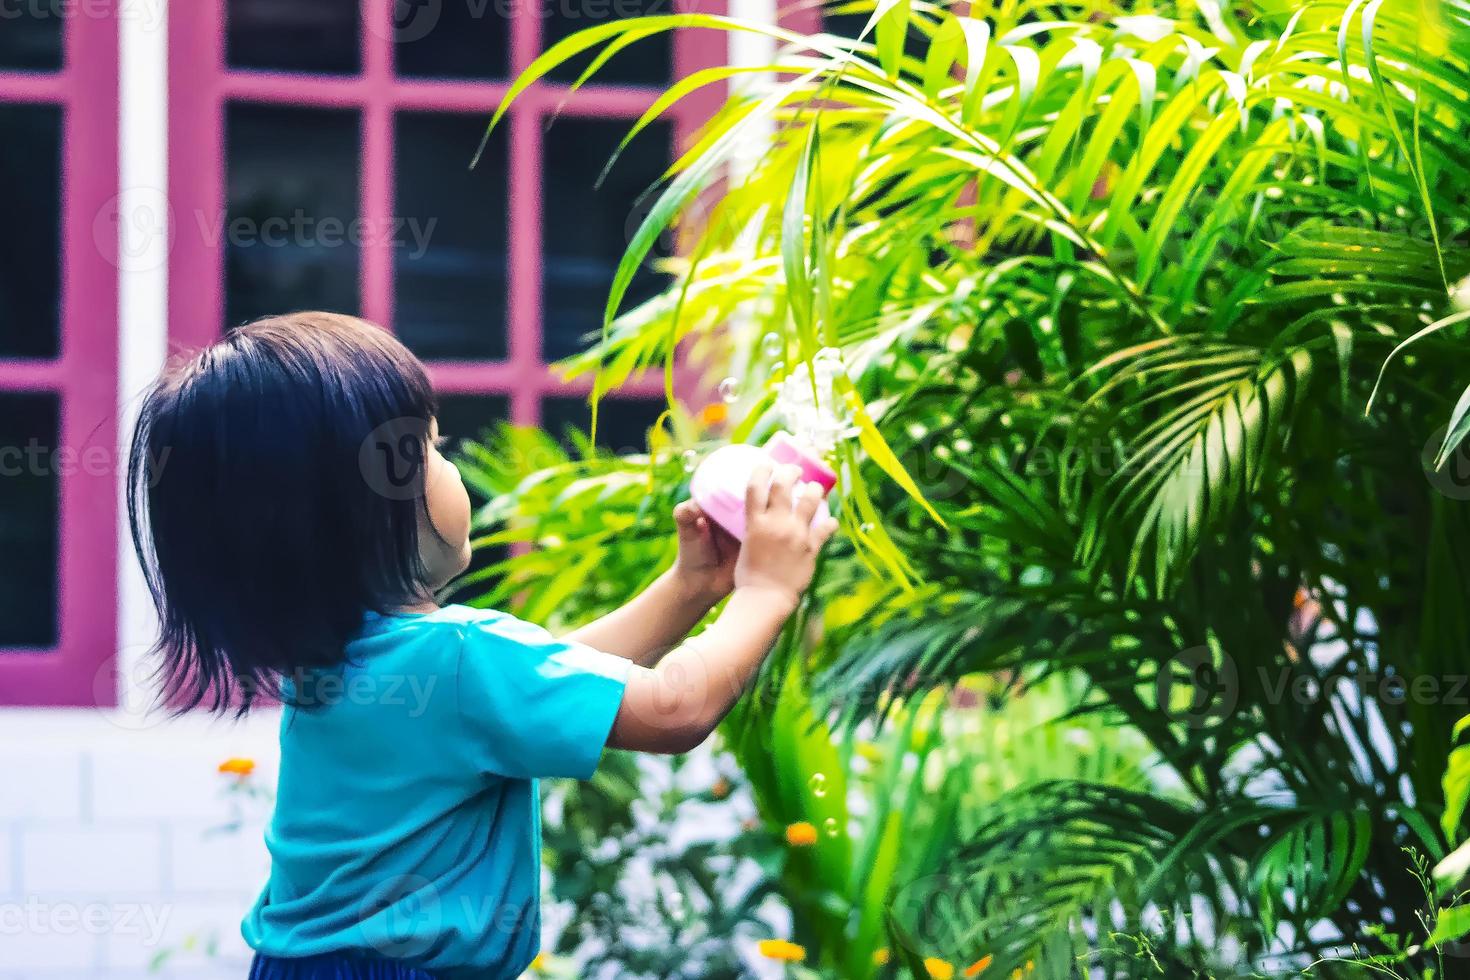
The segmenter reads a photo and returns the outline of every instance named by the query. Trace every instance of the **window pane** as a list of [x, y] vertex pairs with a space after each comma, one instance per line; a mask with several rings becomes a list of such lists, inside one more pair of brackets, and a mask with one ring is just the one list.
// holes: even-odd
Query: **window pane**
[[[546, 135], [544, 154], [544, 208], [543, 355], [553, 361], [587, 347], [599, 334], [605, 305], [618, 262], [646, 210], [634, 206], [671, 162], [672, 134], [668, 125], [650, 126], [626, 148], [599, 188], [593, 185], [630, 125], [628, 121], [567, 118], [558, 121]], [[625, 310], [659, 293], [669, 278], [647, 266], [668, 251], [656, 247], [635, 277], [622, 305]]]
[[0, 647], [50, 647], [57, 642], [59, 484], [55, 453], [59, 446], [58, 408], [56, 395], [0, 393], [0, 554], [4, 554], [4, 574], [0, 584]]
[[435, 359], [503, 359], [506, 355], [507, 203], [507, 127], [498, 128], [475, 171], [467, 168], [485, 129], [485, 115], [400, 113], [396, 123], [397, 193], [396, 211], [400, 222], [395, 232], [396, 322], [398, 335], [421, 357]]
[[[597, 444], [598, 449], [621, 454], [647, 452], [647, 433], [668, 405], [663, 398], [621, 397], [603, 397], [599, 405]], [[543, 400], [542, 427], [549, 433], [562, 438], [567, 427], [572, 426], [586, 434], [591, 428], [591, 408], [584, 397], [551, 397]]]
[[[675, 12], [671, 0], [544, 0], [543, 51], [563, 39], [595, 25], [637, 16], [671, 14]], [[672, 80], [672, 32], [661, 32], [651, 37], [638, 41], [616, 55], [594, 75], [591, 84], [610, 84], [667, 86]], [[552, 81], [574, 82], [592, 61], [595, 53], [588, 52], [573, 59], [550, 73]]]
[[[509, 401], [504, 395], [447, 395], [440, 397], [438, 418], [440, 435], [448, 440], [444, 451], [454, 460], [462, 440], [480, 440], [499, 423], [509, 419]], [[448, 601], [467, 602], [490, 591], [499, 579], [495, 577], [478, 578], [477, 573], [507, 558], [509, 551], [503, 546], [476, 548], [473, 552], [470, 566], [461, 577], [459, 584], [451, 585], [442, 598]], [[471, 475], [465, 480], [473, 504], [477, 507], [485, 501], [485, 494], [477, 489]]]
[[[853, 5], [838, 3], [827, 8], [822, 15], [822, 29], [827, 33], [856, 40], [866, 26], [873, 12], [873, 5], [869, 4], [866, 9], [859, 9]], [[910, 23], [904, 45], [905, 54], [922, 62], [926, 58], [930, 42], [927, 36], [914, 24]], [[864, 43], [876, 44], [876, 29], [867, 33]]]
[[0, 356], [50, 358], [58, 354], [60, 289], [60, 194], [62, 113], [59, 107], [0, 103], [0, 187], [5, 188], [5, 234], [0, 235]]
[[446, 395], [440, 397], [437, 418], [440, 436], [448, 441], [446, 451], [452, 455], [455, 443], [462, 440], [482, 440], [485, 433], [495, 428], [498, 423], [509, 419], [509, 404], [506, 396], [490, 395]]
[[222, 231], [226, 242], [226, 325], [233, 326], [266, 315], [311, 308], [353, 314], [359, 311], [359, 119], [354, 111], [234, 104], [227, 110], [228, 219]]
[[65, 18], [63, 11], [57, 4], [32, 0], [29, 2], [0, 5], [0, 69], [32, 71], [55, 71], [61, 69], [63, 62], [62, 28]]
[[359, 13], [359, 0], [228, 0], [227, 61], [231, 68], [322, 73], [357, 73], [361, 68]]
[[509, 74], [510, 12], [514, 6], [501, 0], [394, 0], [395, 57], [398, 73], [402, 76], [481, 79], [506, 78]]

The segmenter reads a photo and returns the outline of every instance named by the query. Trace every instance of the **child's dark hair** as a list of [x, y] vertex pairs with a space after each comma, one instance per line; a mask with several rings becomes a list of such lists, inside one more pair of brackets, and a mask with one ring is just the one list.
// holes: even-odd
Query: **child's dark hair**
[[131, 447], [127, 494], [131, 534], [161, 621], [162, 680], [165, 692], [175, 709], [247, 710], [257, 696], [279, 697], [284, 674], [342, 663], [345, 646], [370, 610], [383, 611], [425, 596], [417, 539], [423, 500], [425, 442], [437, 403], [422, 364], [390, 334], [357, 318], [325, 313], [300, 313], [261, 320], [233, 331], [186, 362], [172, 366], [146, 394]]

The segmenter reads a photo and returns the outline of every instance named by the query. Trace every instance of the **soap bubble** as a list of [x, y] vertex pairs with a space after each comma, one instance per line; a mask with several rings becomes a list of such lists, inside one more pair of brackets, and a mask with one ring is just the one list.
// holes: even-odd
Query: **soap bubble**
[[740, 383], [738, 379], [734, 377], [727, 377], [719, 383], [718, 392], [722, 400], [727, 404], [733, 404], [740, 398]]
[[809, 786], [813, 795], [819, 798], [826, 796], [826, 776], [822, 773], [818, 772], [811, 777], [809, 781]]
[[686, 473], [692, 473], [696, 468], [698, 461], [698, 455], [693, 449], [687, 450], [683, 453], [683, 468]]
[[776, 358], [783, 354], [785, 348], [785, 344], [784, 340], [780, 334], [773, 331], [764, 335], [762, 342], [762, 349], [765, 355], [770, 358]]
[[825, 820], [823, 826], [827, 836], [837, 838], [839, 831], [839, 825], [835, 818], [830, 817]]

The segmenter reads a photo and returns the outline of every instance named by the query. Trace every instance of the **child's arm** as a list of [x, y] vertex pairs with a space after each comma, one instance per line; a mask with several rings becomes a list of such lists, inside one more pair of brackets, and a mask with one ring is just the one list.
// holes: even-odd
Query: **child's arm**
[[732, 707], [765, 658], [813, 577], [817, 553], [836, 528], [836, 521], [829, 518], [813, 529], [810, 525], [822, 497], [821, 488], [812, 483], [792, 490], [801, 471], [795, 466], [780, 466], [773, 479], [770, 464], [757, 465], [746, 491], [746, 537], [734, 570], [734, 591], [718, 619], [707, 630], [677, 648], [652, 669], [633, 666], [608, 742], [610, 747], [662, 753], [687, 752], [705, 740]]
[[647, 667], [653, 666], [680, 641], [731, 588], [730, 577], [739, 543], [712, 524], [692, 501], [684, 501], [674, 509], [680, 551], [676, 563], [629, 603], [568, 634], [567, 638]]

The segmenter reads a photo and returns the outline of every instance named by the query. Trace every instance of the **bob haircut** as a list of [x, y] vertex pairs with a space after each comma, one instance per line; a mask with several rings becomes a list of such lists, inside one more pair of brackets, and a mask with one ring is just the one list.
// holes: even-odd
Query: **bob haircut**
[[427, 596], [418, 547], [420, 517], [427, 518], [424, 500], [425, 449], [437, 402], [423, 366], [398, 340], [364, 320], [329, 313], [309, 312], [263, 319], [231, 331], [220, 341], [165, 371], [143, 400], [130, 451], [127, 498], [131, 535], [160, 619], [161, 676], [167, 701], [180, 713], [200, 705], [244, 715], [258, 697], [281, 698], [283, 676], [343, 664], [346, 646], [370, 609], [382, 612]]

